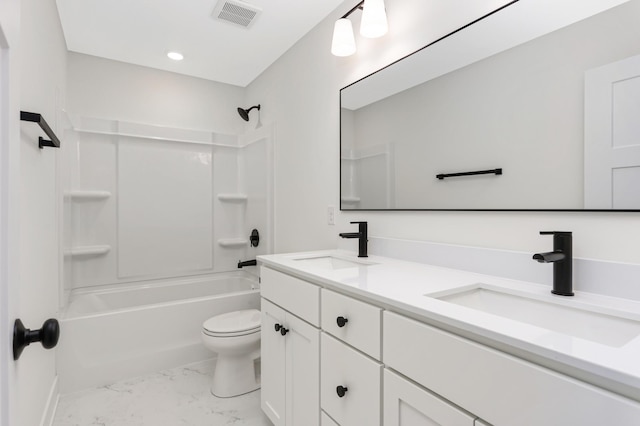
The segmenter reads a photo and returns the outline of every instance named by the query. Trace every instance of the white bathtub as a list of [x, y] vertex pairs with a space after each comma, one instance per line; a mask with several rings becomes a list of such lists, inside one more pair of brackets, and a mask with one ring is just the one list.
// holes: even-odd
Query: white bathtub
[[211, 358], [213, 354], [202, 345], [200, 335], [203, 321], [214, 315], [240, 309], [260, 308], [259, 289], [255, 279], [240, 272], [220, 274], [213, 276], [132, 284], [99, 290], [77, 290], [71, 294], [69, 305], [60, 323], [61, 329], [57, 357], [60, 392], [66, 393], [91, 387], [106, 385], [120, 380]]

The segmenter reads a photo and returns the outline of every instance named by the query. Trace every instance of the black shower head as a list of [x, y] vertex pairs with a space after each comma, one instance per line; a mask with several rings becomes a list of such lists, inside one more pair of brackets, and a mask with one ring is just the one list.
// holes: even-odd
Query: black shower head
[[260, 110], [260, 106], [259, 104], [246, 109], [245, 109], [238, 107], [237, 110], [242, 119], [246, 121], [249, 121], [249, 113], [252, 109], [256, 109]]

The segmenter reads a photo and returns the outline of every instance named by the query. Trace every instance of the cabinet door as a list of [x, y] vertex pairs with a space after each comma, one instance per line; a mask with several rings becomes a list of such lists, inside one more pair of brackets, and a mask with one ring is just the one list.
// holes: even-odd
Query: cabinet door
[[384, 374], [384, 395], [383, 399], [384, 409], [384, 426], [473, 426], [475, 417], [469, 415], [428, 391], [385, 369]]
[[261, 334], [261, 408], [275, 426], [285, 426], [285, 382], [286, 372], [285, 368], [286, 358], [285, 336], [275, 330], [275, 324], [285, 324], [285, 311], [264, 299], [262, 299], [261, 309], [262, 313]]
[[288, 330], [286, 337], [286, 425], [291, 426], [318, 426], [320, 421], [320, 382], [320, 355], [319, 351], [320, 331], [316, 328], [288, 312], [285, 323]]

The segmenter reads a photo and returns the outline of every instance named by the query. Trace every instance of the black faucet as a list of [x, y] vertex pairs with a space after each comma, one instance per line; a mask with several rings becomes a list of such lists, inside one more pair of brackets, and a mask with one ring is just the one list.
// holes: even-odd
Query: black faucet
[[367, 253], [368, 231], [368, 227], [367, 222], [356, 222], [349, 222], [352, 224], [359, 224], [359, 232], [347, 233], [340, 233], [339, 236], [343, 238], [359, 238], [359, 252], [358, 257], [368, 257]]
[[533, 259], [541, 263], [554, 263], [553, 288], [552, 293], [565, 296], [573, 296], [572, 285], [572, 232], [548, 231], [542, 231], [540, 235], [553, 235], [554, 239], [553, 252], [539, 253], [533, 255]]
[[240, 268], [247, 266], [256, 266], [257, 264], [257, 260], [253, 259], [255, 260], [239, 261], [237, 267]]

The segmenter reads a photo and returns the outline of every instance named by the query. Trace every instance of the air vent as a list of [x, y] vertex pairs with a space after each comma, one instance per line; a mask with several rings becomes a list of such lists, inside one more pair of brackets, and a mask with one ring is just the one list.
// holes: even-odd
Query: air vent
[[220, 0], [216, 6], [212, 14], [213, 18], [237, 25], [246, 28], [250, 28], [251, 26], [262, 11], [259, 7], [237, 0]]

